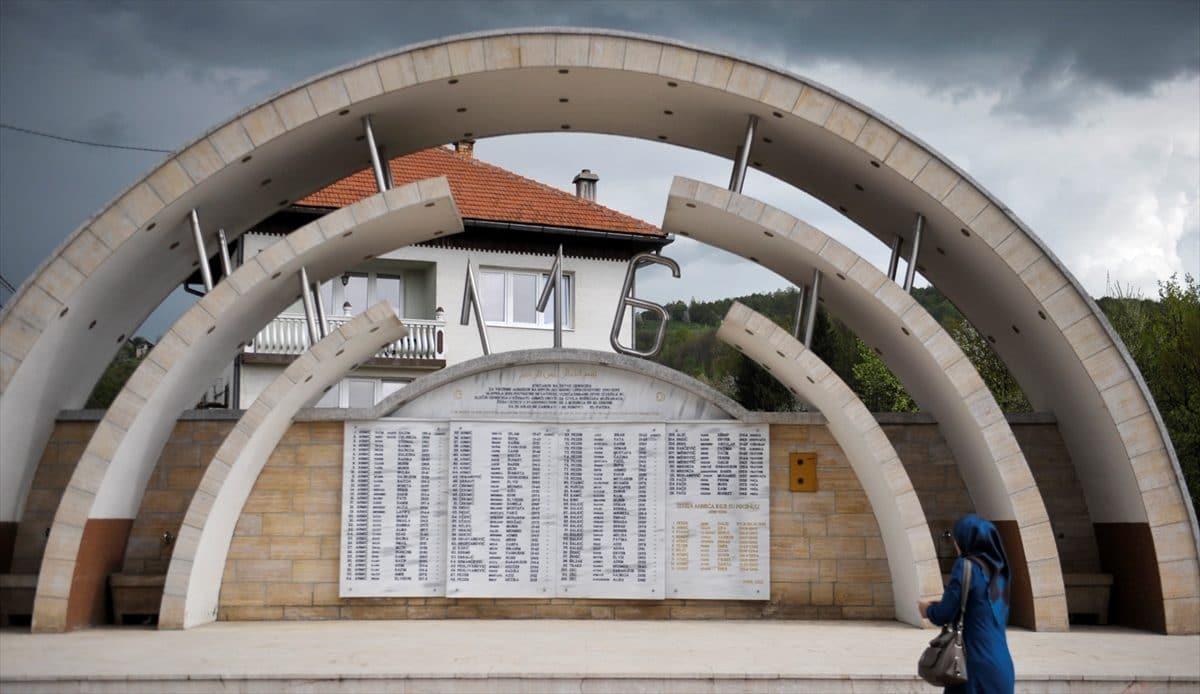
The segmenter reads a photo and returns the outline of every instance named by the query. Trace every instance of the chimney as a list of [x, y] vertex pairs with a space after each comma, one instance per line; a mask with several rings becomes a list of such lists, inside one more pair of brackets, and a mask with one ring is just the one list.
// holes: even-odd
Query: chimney
[[454, 147], [456, 156], [466, 159], [473, 159], [473, 151], [475, 140], [471, 139], [465, 139], [454, 142]]
[[596, 192], [599, 176], [588, 169], [583, 169], [579, 174], [574, 177], [573, 182], [576, 187], [576, 196], [594, 202], [596, 199]]

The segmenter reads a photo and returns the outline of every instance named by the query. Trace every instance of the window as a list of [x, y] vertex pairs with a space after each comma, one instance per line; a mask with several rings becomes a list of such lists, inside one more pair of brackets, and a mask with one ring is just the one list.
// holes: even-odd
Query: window
[[375, 297], [374, 302], [387, 301], [398, 314], [403, 315], [404, 307], [404, 290], [403, 279], [398, 276], [381, 275], [375, 275]]
[[368, 307], [368, 290], [369, 276], [361, 274], [347, 274], [340, 279], [343, 286], [343, 301], [340, 311], [341, 315], [351, 316], [364, 312]]
[[380, 402], [407, 385], [411, 381], [405, 380], [392, 380], [384, 379], [380, 381], [378, 399]]
[[345, 379], [348, 386], [348, 396], [346, 406], [350, 408], [367, 408], [372, 406], [376, 403], [375, 392], [378, 381], [371, 379]]
[[[504, 270], [480, 270], [479, 277], [480, 300], [484, 319], [488, 324], [504, 326], [552, 327], [554, 320], [549, 305], [546, 312], [537, 312], [536, 307], [537, 300], [549, 278], [549, 273], [536, 271]], [[564, 273], [562, 307], [564, 328], [573, 328], [573, 275]]]
[[323, 394], [313, 406], [317, 408], [336, 408], [340, 406], [340, 383], [335, 383], [332, 387]]
[[[573, 296], [573, 275], [563, 274], [563, 295], [561, 304], [564, 328], [572, 328], [571, 311]], [[538, 313], [538, 321], [541, 326], [553, 327], [553, 297], [552, 295], [545, 312]], [[550, 280], [549, 273], [543, 273], [539, 282], [539, 292]]]
[[479, 282], [480, 301], [484, 318], [486, 322], [506, 323], [505, 293], [506, 277], [505, 272], [497, 272], [485, 271], [480, 273]]
[[362, 408], [371, 407], [407, 385], [412, 379], [387, 379], [347, 378], [335, 384], [319, 398], [313, 407], [322, 408]]

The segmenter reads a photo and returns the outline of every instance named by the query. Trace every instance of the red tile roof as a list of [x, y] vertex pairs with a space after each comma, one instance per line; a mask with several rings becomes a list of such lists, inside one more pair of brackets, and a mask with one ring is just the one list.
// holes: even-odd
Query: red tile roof
[[[398, 186], [427, 178], [444, 175], [448, 178], [455, 201], [463, 218], [646, 235], [663, 236], [663, 232], [651, 224], [479, 160], [462, 156], [445, 147], [436, 147], [394, 159], [389, 162], [394, 184]], [[376, 193], [377, 189], [372, 172], [366, 168], [296, 202], [300, 206], [336, 208], [348, 205]]]

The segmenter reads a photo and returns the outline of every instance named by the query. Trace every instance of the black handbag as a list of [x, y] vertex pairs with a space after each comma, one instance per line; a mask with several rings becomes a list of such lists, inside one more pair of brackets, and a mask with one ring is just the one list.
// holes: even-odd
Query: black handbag
[[972, 570], [972, 562], [964, 559], [963, 585], [961, 591], [961, 601], [958, 614], [952, 623], [943, 627], [941, 633], [936, 636], [922, 654], [918, 663], [918, 675], [930, 684], [946, 687], [964, 684], [968, 679], [967, 666], [962, 635], [962, 626], [967, 604]]

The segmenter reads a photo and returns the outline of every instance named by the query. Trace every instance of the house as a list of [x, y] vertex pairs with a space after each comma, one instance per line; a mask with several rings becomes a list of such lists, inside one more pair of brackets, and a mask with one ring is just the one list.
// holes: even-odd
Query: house
[[[317, 407], [362, 407], [372, 405], [420, 375], [482, 355], [476, 326], [459, 324], [468, 260], [476, 270], [481, 303], [491, 347], [496, 352], [552, 346], [553, 316], [536, 311], [535, 304], [561, 243], [564, 256], [563, 347], [611, 351], [609, 336], [629, 257], [662, 248], [670, 239], [657, 227], [595, 203], [598, 176], [585, 169], [576, 177], [574, 195], [476, 159], [470, 140], [405, 155], [388, 162], [393, 186], [442, 175], [448, 179], [466, 229], [460, 234], [399, 249], [365, 262], [321, 286], [321, 301], [331, 326], [341, 323], [382, 299], [391, 302], [410, 330], [407, 338], [386, 348], [323, 396]], [[299, 300], [262, 329], [237, 358], [231, 371], [232, 403], [246, 409], [279, 372], [309, 345], [303, 308]], [[242, 237], [238, 250], [239, 260], [251, 257], [294, 230], [330, 212], [377, 193], [374, 177], [368, 168], [324, 188], [266, 219]], [[211, 391], [220, 396], [220, 384]]]

